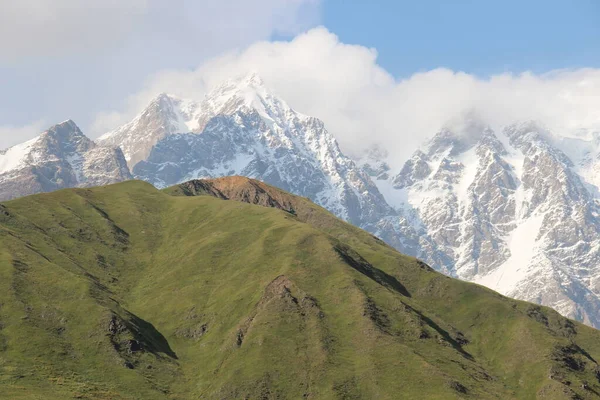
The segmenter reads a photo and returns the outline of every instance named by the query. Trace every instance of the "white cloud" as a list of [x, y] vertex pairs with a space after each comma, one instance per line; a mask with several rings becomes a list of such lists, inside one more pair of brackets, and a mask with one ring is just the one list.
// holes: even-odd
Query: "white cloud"
[[[321, 0], [52, 0], [0, 0], [0, 68], [2, 92], [0, 99], [0, 125], [9, 127], [0, 131], [0, 146], [13, 142], [17, 132], [27, 132], [27, 127], [14, 128], [41, 119], [53, 123], [70, 118], [76, 121], [86, 133], [94, 115], [100, 110], [112, 107], [119, 109], [130, 94], [139, 90], [147, 76], [166, 68], [188, 68], [228, 50], [246, 47], [259, 40], [269, 39], [273, 34], [294, 35], [319, 23]], [[108, 112], [103, 119], [104, 125], [99, 130], [119, 122], [120, 114]]]
[[21, 57], [59, 55], [67, 51], [96, 47], [114, 42], [131, 31], [139, 20], [147, 12], [148, 0], [143, 0], [0, 0], [0, 46], [3, 50], [0, 59], [14, 61]]
[[[393, 154], [397, 164], [403, 161], [422, 141], [457, 116], [474, 110], [494, 127], [524, 119], [537, 119], [557, 130], [572, 130], [580, 128], [600, 128], [600, 69], [588, 69], [556, 71], [541, 75], [529, 73], [497, 75], [484, 79], [471, 75], [442, 68], [415, 74], [407, 79], [397, 80], [377, 64], [377, 52], [373, 49], [343, 43], [325, 28], [316, 28], [298, 36], [290, 42], [258, 42], [239, 52], [231, 52], [212, 59], [193, 70], [171, 70], [156, 74], [149, 79], [144, 90], [129, 98], [129, 110], [122, 113], [110, 112], [110, 123], [123, 122], [132, 117], [158, 92], [167, 92], [186, 98], [200, 99], [208, 88], [227, 78], [253, 70], [259, 72], [271, 88], [299, 111], [321, 118], [347, 151], [356, 154], [373, 144], [381, 145]], [[99, 116], [94, 125], [99, 132], [108, 126], [104, 114]]]
[[0, 0], [0, 47], [2, 51], [0, 61], [14, 62], [35, 58], [59, 57], [73, 50], [86, 54], [116, 47], [125, 47], [132, 41], [137, 46], [163, 44], [168, 44], [172, 47], [192, 52], [206, 52], [206, 48], [222, 50], [230, 46], [247, 45], [252, 41], [270, 36], [273, 32], [293, 35], [311, 26], [319, 17], [320, 0], [137, 0]]

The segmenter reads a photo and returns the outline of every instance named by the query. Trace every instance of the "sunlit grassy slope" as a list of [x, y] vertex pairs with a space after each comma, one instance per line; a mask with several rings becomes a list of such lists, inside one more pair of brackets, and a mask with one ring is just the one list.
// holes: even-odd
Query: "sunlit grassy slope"
[[6, 202], [0, 208], [0, 398], [15, 399], [427, 399], [594, 398], [599, 392], [600, 332], [564, 318], [547, 308], [508, 299], [485, 288], [445, 277], [412, 258], [400, 254], [371, 235], [341, 221], [309, 201], [254, 181], [236, 177], [187, 184], [161, 191], [138, 180], [100, 188], [65, 190]]

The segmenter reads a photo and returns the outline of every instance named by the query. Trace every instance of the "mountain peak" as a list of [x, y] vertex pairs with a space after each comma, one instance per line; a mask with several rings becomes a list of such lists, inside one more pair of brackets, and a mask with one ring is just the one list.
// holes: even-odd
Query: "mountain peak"
[[49, 149], [67, 149], [72, 152], [74, 149], [83, 148], [88, 149], [94, 146], [93, 142], [84, 135], [72, 119], [68, 119], [51, 127], [37, 136], [23, 143], [18, 144], [7, 149], [0, 151], [0, 174], [4, 173], [17, 168], [23, 164], [25, 160], [34, 149], [44, 149], [45, 152]]
[[425, 144], [425, 152], [430, 156], [447, 152], [451, 155], [457, 155], [483, 142], [488, 142], [495, 138], [495, 134], [489, 125], [484, 122], [477, 114], [470, 113], [448, 122], [438, 133]]
[[247, 74], [239, 76], [236, 78], [227, 80], [218, 86], [207, 95], [207, 99], [214, 101], [218, 99], [225, 102], [232, 98], [242, 99], [244, 104], [250, 106], [258, 98], [270, 96], [270, 91], [266, 86], [264, 80], [255, 72], [251, 72]]
[[258, 87], [265, 86], [265, 83], [263, 79], [259, 74], [259, 73], [255, 71], [251, 71], [240, 79], [240, 84], [246, 85], [249, 86]]
[[130, 174], [120, 149], [115, 147], [98, 146], [81, 131], [74, 121], [69, 119], [52, 126], [36, 137], [26, 142], [22, 143], [0, 152], [0, 200], [6, 200], [21, 196], [50, 191], [70, 187], [84, 187], [108, 184], [132, 178]]
[[164, 92], [161, 92], [152, 99], [141, 114], [142, 116], [146, 113], [153, 113], [157, 112], [162, 113], [171, 113], [174, 106], [174, 102], [178, 100], [175, 96], [170, 95]]
[[148, 106], [155, 104], [171, 104], [176, 105], [180, 103], [189, 103], [194, 101], [192, 100], [183, 98], [171, 93], [164, 92], [160, 92], [150, 101]]
[[246, 113], [249, 111], [255, 111], [263, 118], [267, 120], [277, 120], [288, 111], [292, 110], [285, 101], [273, 94], [271, 90], [266, 86], [263, 79], [255, 72], [252, 72], [234, 79], [227, 80], [207, 94], [200, 107], [203, 111], [203, 116], [201, 117], [198, 130], [201, 131], [206, 125], [210, 119], [218, 115], [233, 115], [240, 111]]
[[155, 104], [159, 104], [164, 102], [168, 102], [171, 101], [171, 96], [164, 92], [162, 92], [158, 94], [150, 101], [149, 105]]
[[542, 123], [538, 121], [534, 120], [524, 120], [509, 125], [505, 127], [505, 131], [509, 137], [517, 136], [521, 136], [530, 133], [540, 134], [546, 137], [549, 133], [549, 129]]
[[91, 142], [92, 141], [83, 134], [83, 133], [73, 120], [69, 119], [57, 124], [52, 126], [40, 135], [41, 140], [51, 138], [59, 142], [66, 142], [74, 140], [78, 141], [83, 140], [87, 142]]
[[59, 139], [65, 139], [73, 137], [86, 137], [83, 133], [73, 120], [69, 119], [57, 124], [52, 126], [47, 130], [40, 135], [43, 136], [50, 136], [55, 137]]
[[235, 88], [243, 89], [246, 88], [255, 88], [253, 89], [265, 88], [265, 83], [264, 79], [260, 76], [258, 72], [254, 71], [247, 72], [249, 73], [238, 75], [237, 77], [227, 80], [220, 85], [220, 87]]
[[73, 121], [69, 119], [53, 126], [41, 134], [39, 144], [49, 154], [72, 154], [85, 152], [95, 147], [95, 143], [85, 135]]
[[79, 129], [75, 122], [71, 119], [68, 119], [54, 126], [61, 126], [70, 127], [74, 129]]

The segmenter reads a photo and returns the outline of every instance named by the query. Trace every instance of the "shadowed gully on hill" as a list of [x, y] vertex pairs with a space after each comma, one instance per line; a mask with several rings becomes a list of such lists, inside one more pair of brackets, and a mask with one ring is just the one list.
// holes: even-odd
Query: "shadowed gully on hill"
[[445, 277], [415, 259], [400, 254], [368, 233], [347, 224], [311, 202], [251, 179], [235, 177], [190, 182], [160, 191], [146, 183], [135, 181], [90, 189], [72, 189], [18, 199], [0, 204], [0, 397], [14, 399], [181, 399], [204, 398], [229, 399], [273, 399], [524, 398], [572, 399], [597, 397], [600, 392], [600, 332], [564, 318], [550, 309], [509, 299], [482, 287]]

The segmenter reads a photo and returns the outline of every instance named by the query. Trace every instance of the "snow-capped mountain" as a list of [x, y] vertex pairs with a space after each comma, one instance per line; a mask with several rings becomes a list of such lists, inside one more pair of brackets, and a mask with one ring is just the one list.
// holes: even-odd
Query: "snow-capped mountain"
[[37, 137], [28, 141], [5, 150], [0, 151], [0, 200], [5, 200], [26, 195], [71, 187], [88, 187], [113, 183], [132, 179], [121, 150], [117, 147], [98, 146], [83, 134], [73, 121], [69, 120], [52, 127]]
[[184, 100], [162, 93], [155, 98], [137, 117], [130, 122], [98, 138], [97, 142], [102, 145], [109, 146], [117, 146], [121, 148], [128, 163], [131, 168], [140, 161], [147, 158], [154, 145], [167, 136], [175, 133], [192, 132], [198, 132], [199, 128], [200, 111], [199, 104], [193, 101]]
[[509, 296], [550, 306], [564, 314], [600, 328], [600, 133], [560, 135], [531, 122], [515, 124], [496, 131], [474, 118], [459, 127], [443, 129], [416, 151], [400, 170], [393, 171], [385, 161], [392, 156], [372, 150], [359, 164], [343, 154], [336, 141], [319, 119], [301, 114], [271, 92], [255, 73], [220, 84], [201, 101], [186, 100], [165, 94], [158, 95], [133, 121], [99, 138], [100, 146], [85, 137], [72, 121], [59, 124], [35, 139], [0, 152], [0, 200], [64, 187], [102, 185], [131, 178], [127, 162], [135, 177], [163, 187], [193, 179], [237, 174], [259, 179], [315, 201], [340, 217], [375, 234], [404, 253], [417, 256], [435, 268], [453, 276], [480, 283]]
[[[375, 181], [390, 202], [420, 234], [435, 243], [434, 250], [414, 253], [450, 275], [482, 284], [509, 296], [550, 306], [563, 314], [600, 327], [600, 224], [593, 171], [597, 168], [597, 143], [580, 141], [573, 147], [573, 139], [560, 138], [535, 123], [529, 122], [509, 126], [497, 133], [478, 123], [472, 123], [460, 131], [444, 129], [412, 156], [397, 175], [371, 168]], [[576, 164], [559, 147], [577, 149], [580, 156]]]
[[[167, 135], [156, 143], [146, 160], [141, 161], [134, 166], [133, 172], [136, 177], [150, 182], [160, 188], [196, 178], [230, 175], [242, 175], [262, 180], [296, 194], [308, 197], [346, 220], [363, 227], [374, 226], [382, 217], [395, 212], [387, 204], [367, 174], [341, 152], [335, 139], [325, 128], [322, 121], [296, 112], [281, 99], [271, 94], [256, 73], [239, 79], [226, 82], [208, 94], [200, 104], [194, 122], [200, 133], [183, 133]], [[180, 111], [175, 111], [167, 126], [173, 126]], [[141, 116], [148, 117], [147, 108]]]
[[392, 171], [381, 154], [370, 154], [373, 161], [360, 167], [342, 153], [335, 139], [318, 119], [300, 114], [270, 92], [255, 73], [239, 79], [231, 80], [216, 88], [201, 101], [183, 100], [162, 93], [133, 121], [103, 137], [103, 142], [123, 147], [136, 177], [162, 187], [197, 178], [238, 174], [258, 179], [311, 199], [341, 217], [375, 234], [401, 251], [422, 258], [435, 268], [457, 277], [483, 284], [510, 296], [551, 306], [567, 315], [600, 327], [600, 288], [596, 269], [600, 240], [596, 195], [600, 178], [600, 140], [585, 142], [557, 136], [532, 123], [510, 126], [500, 132], [494, 132], [484, 124], [472, 121], [458, 130], [444, 129], [413, 155], [400, 171]]

